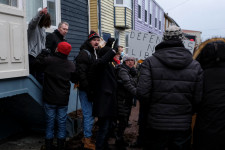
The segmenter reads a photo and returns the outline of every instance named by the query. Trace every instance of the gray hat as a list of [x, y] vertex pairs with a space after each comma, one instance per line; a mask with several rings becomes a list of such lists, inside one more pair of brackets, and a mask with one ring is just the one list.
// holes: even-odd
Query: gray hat
[[126, 54], [123, 58], [123, 62], [127, 61], [125, 60], [130, 60], [131, 59], [135, 61], [135, 57], [129, 56]]
[[183, 34], [180, 27], [178, 27], [174, 25], [170, 26], [169, 26], [164, 33], [164, 35], [163, 39], [166, 40], [181, 40], [181, 42], [184, 38]]

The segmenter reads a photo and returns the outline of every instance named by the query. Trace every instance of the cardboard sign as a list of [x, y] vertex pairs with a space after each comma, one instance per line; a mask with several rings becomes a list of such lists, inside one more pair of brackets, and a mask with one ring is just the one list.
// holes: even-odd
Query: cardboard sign
[[[154, 34], [152, 33], [146, 33], [138, 31], [132, 30], [129, 37], [129, 44], [128, 55], [140, 59], [144, 59], [150, 56], [155, 52], [155, 48], [158, 44], [162, 42], [162, 40], [163, 36]], [[187, 40], [184, 40], [184, 43], [185, 47], [193, 53], [195, 42]]]

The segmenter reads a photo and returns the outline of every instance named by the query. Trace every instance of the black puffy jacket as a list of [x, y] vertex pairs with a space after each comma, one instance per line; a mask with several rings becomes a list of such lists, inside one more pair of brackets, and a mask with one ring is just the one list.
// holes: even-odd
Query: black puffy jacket
[[137, 89], [137, 94], [140, 100], [143, 100], [143, 103], [148, 111], [147, 116], [147, 127], [160, 130], [169, 130], [173, 131], [178, 130], [186, 130], [190, 128], [192, 120], [192, 115], [194, 110], [201, 100], [202, 94], [202, 76], [203, 72], [200, 65], [197, 61], [193, 60], [191, 54], [188, 50], [184, 48], [182, 42], [176, 41], [166, 41], [161, 43], [156, 47], [156, 51], [152, 56], [147, 58], [142, 65], [139, 81]]
[[[134, 96], [136, 96], [136, 86], [135, 75], [132, 75], [131, 70], [127, 65], [123, 64], [117, 67], [117, 81], [118, 85], [117, 90], [118, 114], [119, 116], [123, 116], [128, 117], [130, 114], [132, 103], [132, 99], [133, 101]], [[132, 70], [134, 69], [133, 67]]]

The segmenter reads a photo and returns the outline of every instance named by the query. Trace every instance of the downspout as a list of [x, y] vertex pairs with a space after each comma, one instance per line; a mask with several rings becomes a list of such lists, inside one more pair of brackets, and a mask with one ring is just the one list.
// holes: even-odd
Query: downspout
[[98, 0], [98, 15], [99, 19], [98, 17], [99, 21], [98, 27], [99, 29], [99, 34], [101, 37], [101, 0]]

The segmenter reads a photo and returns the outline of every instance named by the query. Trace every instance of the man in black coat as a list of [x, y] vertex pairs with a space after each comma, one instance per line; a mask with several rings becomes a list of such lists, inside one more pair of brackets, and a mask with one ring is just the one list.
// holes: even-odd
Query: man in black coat
[[69, 25], [67, 22], [61, 22], [60, 24], [59, 22], [58, 29], [56, 29], [53, 33], [49, 33], [46, 37], [46, 42], [45, 44], [47, 50], [48, 48], [50, 53], [51, 51], [51, 54], [54, 54], [57, 47], [58, 43], [65, 41], [66, 41], [65, 37], [68, 31]]
[[99, 48], [100, 37], [95, 31], [91, 31], [89, 35], [88, 34], [88, 39], [84, 42], [80, 48], [80, 51], [78, 55], [75, 60], [76, 62], [76, 73], [78, 78], [79, 84], [79, 88], [78, 86], [79, 92], [79, 96], [81, 104], [83, 116], [83, 128], [84, 138], [82, 139], [83, 145], [84, 143], [84, 148], [93, 150], [95, 149], [95, 145], [92, 141], [91, 139], [92, 135], [92, 130], [94, 122], [94, 118], [92, 115], [93, 104], [89, 96], [88, 98], [88, 94], [90, 90], [90, 84], [88, 80], [88, 75], [91, 65], [97, 60], [98, 56], [98, 52], [97, 52]]
[[189, 150], [191, 143], [191, 129], [192, 115], [200, 101], [202, 96], [202, 76], [203, 72], [199, 63], [192, 59], [192, 54], [184, 46], [182, 42], [183, 36], [180, 28], [175, 26], [171, 26], [164, 32], [164, 41], [157, 45], [155, 49], [156, 50], [153, 56], [147, 58], [142, 65], [139, 81], [137, 89], [137, 94], [142, 103], [147, 110], [147, 114], [145, 114], [146, 126], [144, 149], [159, 150], [164, 150], [166, 147], [170, 150]]

